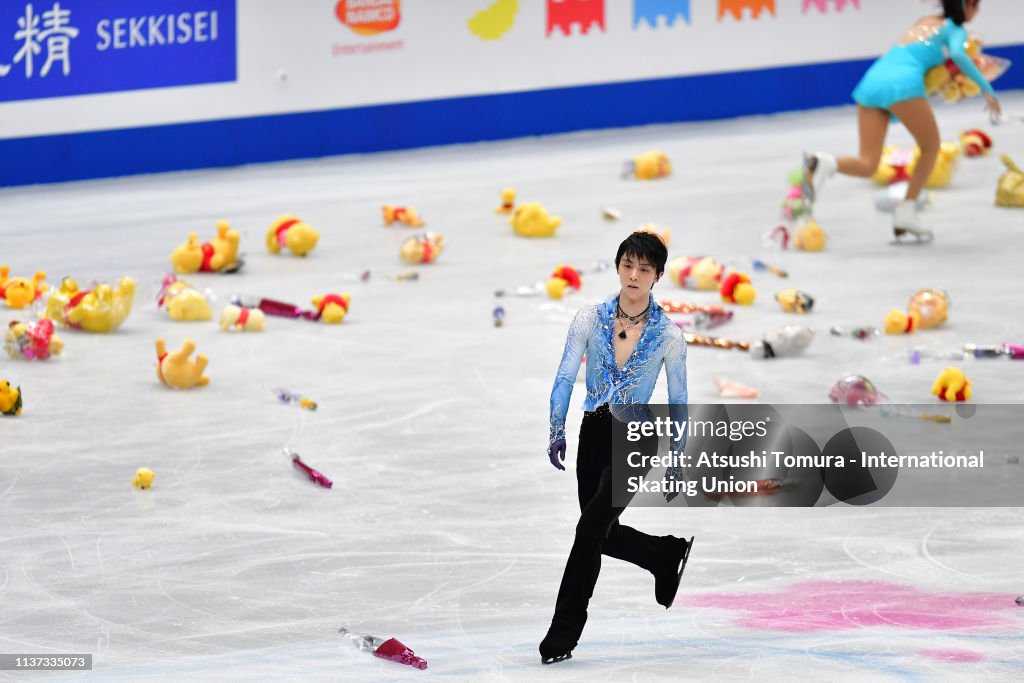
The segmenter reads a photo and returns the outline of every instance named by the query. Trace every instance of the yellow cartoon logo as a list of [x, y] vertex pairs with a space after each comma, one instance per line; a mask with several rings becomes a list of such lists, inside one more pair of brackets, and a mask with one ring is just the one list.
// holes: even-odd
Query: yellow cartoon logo
[[483, 40], [496, 40], [500, 38], [512, 28], [518, 9], [518, 0], [496, 0], [487, 8], [478, 12], [474, 16], [467, 20], [468, 27], [471, 32]]

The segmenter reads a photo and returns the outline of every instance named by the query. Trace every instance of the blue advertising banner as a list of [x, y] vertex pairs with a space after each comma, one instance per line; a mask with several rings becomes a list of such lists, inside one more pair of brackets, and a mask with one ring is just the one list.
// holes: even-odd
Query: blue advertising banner
[[236, 80], [237, 64], [236, 0], [6, 0], [0, 0], [0, 102], [231, 81]]

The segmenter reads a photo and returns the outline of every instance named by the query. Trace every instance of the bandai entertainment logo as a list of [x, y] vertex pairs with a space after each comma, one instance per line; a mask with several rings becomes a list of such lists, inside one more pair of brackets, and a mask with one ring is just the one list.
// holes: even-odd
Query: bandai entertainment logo
[[393, 30], [398, 27], [400, 20], [400, 0], [339, 0], [335, 7], [335, 14], [339, 21], [354, 32], [361, 35], [374, 35]]

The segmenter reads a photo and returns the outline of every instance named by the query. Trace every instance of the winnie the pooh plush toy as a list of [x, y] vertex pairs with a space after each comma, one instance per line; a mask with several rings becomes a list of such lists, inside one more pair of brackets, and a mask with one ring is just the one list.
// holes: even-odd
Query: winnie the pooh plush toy
[[212, 312], [203, 293], [188, 283], [172, 275], [165, 278], [158, 300], [158, 307], [164, 306], [172, 320], [181, 321], [206, 321], [212, 319]]
[[[909, 179], [915, 168], [920, 156], [920, 147], [905, 150], [893, 145], [887, 145], [883, 149], [880, 165], [872, 177], [878, 184], [885, 185]], [[942, 143], [934, 166], [926, 182], [926, 187], [930, 189], [940, 189], [949, 185], [956, 169], [956, 163], [961, 152], [961, 147], [957, 142], [947, 141]]]
[[263, 331], [265, 327], [265, 313], [258, 308], [250, 308], [229, 304], [222, 310], [219, 321], [219, 325], [223, 331]]
[[751, 305], [756, 297], [758, 293], [751, 283], [749, 276], [741, 272], [733, 271], [727, 274], [722, 280], [719, 287], [719, 291], [722, 301], [729, 303], [735, 303], [741, 305]]
[[442, 252], [445, 246], [443, 234], [434, 232], [425, 232], [411, 237], [404, 241], [400, 247], [399, 257], [402, 262], [409, 264], [420, 264], [433, 263]]
[[132, 479], [132, 483], [133, 487], [145, 490], [150, 488], [155, 478], [155, 473], [151, 470], [147, 468], [138, 468]]
[[45, 316], [71, 327], [91, 332], [108, 333], [118, 328], [131, 311], [135, 290], [135, 281], [129, 277], [122, 278], [116, 291], [106, 284], [99, 284], [92, 290], [79, 290], [77, 283], [68, 276], [62, 282], [59, 290], [51, 291], [47, 304]]
[[536, 238], [553, 237], [562, 222], [562, 217], [549, 215], [547, 211], [541, 204], [534, 202], [522, 204], [515, 209], [510, 217], [509, 221], [513, 227], [516, 234], [525, 237]]
[[47, 273], [38, 270], [31, 279], [21, 277], [9, 278], [10, 268], [6, 266], [0, 266], [0, 299], [4, 300], [8, 307], [18, 309], [31, 304], [45, 293], [48, 286], [44, 281]]
[[1009, 156], [1004, 154], [1001, 159], [1007, 168], [1006, 172], [1001, 176], [998, 182], [996, 196], [996, 205], [1004, 207], [1015, 207], [1020, 208], [1024, 207], [1024, 171], [1020, 170]]
[[312, 303], [316, 308], [320, 320], [328, 324], [340, 324], [344, 319], [348, 310], [351, 296], [347, 293], [335, 294], [332, 293], [312, 298]]
[[18, 416], [21, 412], [23, 403], [20, 387], [12, 387], [7, 380], [0, 380], [0, 414], [11, 416]]
[[291, 215], [283, 215], [275, 220], [268, 230], [266, 237], [266, 243], [269, 253], [278, 254], [286, 247], [294, 256], [305, 256], [313, 250], [317, 244], [320, 234], [313, 228], [296, 217]]
[[198, 272], [234, 272], [240, 267], [237, 256], [240, 238], [238, 232], [232, 229], [227, 221], [220, 220], [217, 224], [217, 236], [208, 242], [200, 244], [197, 233], [189, 232], [186, 242], [175, 248], [169, 258], [176, 272], [183, 274]]
[[672, 171], [671, 163], [667, 155], [659, 151], [649, 151], [639, 155], [626, 163], [623, 174], [624, 177], [634, 177], [639, 180], [649, 180], [664, 177], [670, 175]]
[[203, 374], [208, 362], [207, 357], [201, 354], [197, 355], [195, 361], [189, 360], [189, 356], [196, 350], [195, 342], [189, 338], [185, 340], [180, 350], [172, 353], [167, 353], [164, 339], [157, 339], [156, 343], [157, 363], [157, 375], [159, 380], [167, 386], [180, 389], [186, 389], [198, 386], [205, 386], [210, 382], [209, 377]]
[[932, 393], [944, 401], [953, 402], [961, 402], [969, 400], [972, 393], [971, 384], [963, 372], [958, 367], [950, 366], [942, 371], [933, 384]]
[[700, 257], [682, 256], [674, 259], [667, 264], [669, 279], [678, 286], [683, 288], [709, 291], [718, 289], [724, 274], [724, 266], [714, 258], [709, 256]]
[[412, 207], [403, 207], [386, 204], [382, 206], [382, 212], [384, 223], [389, 226], [397, 222], [410, 227], [420, 227], [425, 223], [418, 213], [416, 209]]
[[814, 219], [808, 219], [796, 229], [793, 240], [793, 246], [797, 249], [812, 252], [819, 252], [825, 249], [827, 241], [826, 233]]

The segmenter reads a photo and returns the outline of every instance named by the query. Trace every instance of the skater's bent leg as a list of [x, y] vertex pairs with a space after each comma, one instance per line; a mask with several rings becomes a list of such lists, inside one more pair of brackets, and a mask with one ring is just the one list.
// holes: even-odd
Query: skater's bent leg
[[932, 108], [925, 98], [915, 98], [892, 105], [892, 111], [906, 127], [913, 137], [921, 151], [920, 156], [910, 179], [906, 199], [916, 201], [934, 167], [941, 144], [939, 132]]
[[666, 549], [664, 538], [650, 535], [616, 522], [612, 527], [603, 547], [603, 553], [610, 557], [625, 561], [652, 572], [658, 569], [664, 558]]
[[837, 158], [838, 170], [841, 174], [859, 177], [871, 177], [878, 168], [889, 123], [889, 114], [886, 110], [858, 105], [858, 123], [860, 143], [859, 156], [855, 157], [848, 156]]

